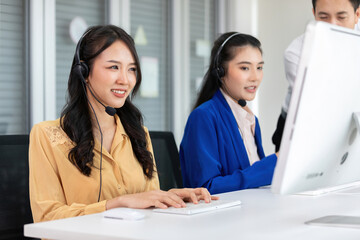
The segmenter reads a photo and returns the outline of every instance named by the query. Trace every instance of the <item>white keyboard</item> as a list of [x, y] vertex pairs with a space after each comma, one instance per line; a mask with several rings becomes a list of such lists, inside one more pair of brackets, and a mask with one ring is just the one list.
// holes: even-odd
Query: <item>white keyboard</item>
[[153, 210], [154, 212], [165, 213], [173, 214], [190, 215], [195, 214], [202, 213], [215, 210], [218, 209], [227, 208], [235, 206], [239, 206], [242, 202], [239, 200], [228, 201], [224, 200], [213, 200], [209, 203], [205, 203], [203, 200], [198, 203], [199, 204], [187, 203], [185, 208], [178, 208], [170, 207], [166, 209], [163, 209], [157, 208]]

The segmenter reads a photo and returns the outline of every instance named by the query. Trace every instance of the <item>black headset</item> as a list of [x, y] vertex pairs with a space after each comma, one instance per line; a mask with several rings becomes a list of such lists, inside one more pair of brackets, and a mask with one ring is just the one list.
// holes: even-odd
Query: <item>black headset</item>
[[221, 78], [225, 76], [225, 68], [224, 70], [223, 66], [219, 65], [219, 56], [223, 48], [228, 41], [234, 37], [241, 34], [241, 33], [238, 33], [238, 32], [231, 35], [226, 39], [224, 41], [219, 48], [214, 58], [214, 65], [213, 74], [217, 77], [220, 82], [221, 80]]
[[[241, 35], [241, 33], [236, 32], [231, 35], [226, 39], [224, 41], [219, 48], [214, 58], [214, 67], [212, 71], [212, 74], [217, 77], [219, 82], [221, 83], [221, 78], [225, 76], [225, 68], [224, 70], [223, 66], [219, 65], [219, 56], [223, 48], [228, 41], [234, 37], [238, 35]], [[238, 103], [241, 107], [245, 107], [246, 105], [246, 101], [242, 99], [240, 99], [239, 101], [238, 99]]]
[[73, 70], [85, 84], [87, 84], [86, 83], [85, 79], [88, 77], [89, 73], [89, 68], [87, 64], [83, 61], [81, 61], [80, 56], [80, 49], [83, 38], [92, 30], [90, 29], [84, 33], [79, 40], [77, 45], [76, 47], [75, 56], [74, 54], [75, 65], [73, 66]]
[[[77, 45], [76, 48], [74, 57], [75, 63], [73, 67], [73, 70], [75, 73], [82, 81], [85, 86], [87, 86], [86, 78], [89, 76], [89, 71], [90, 69], [86, 62], [80, 60], [80, 49], [83, 38], [93, 29], [89, 29], [89, 30], [85, 32], [79, 40]], [[116, 109], [112, 107], [108, 106], [106, 106], [96, 97], [91, 88], [92, 87], [87, 88], [91, 91], [90, 92], [97, 102], [98, 102], [105, 108], [106, 114], [107, 112], [110, 116], [114, 116], [116, 113]], [[86, 90], [84, 88], [85, 92], [87, 98]]]
[[86, 78], [88, 77], [89, 73], [89, 67], [85, 62], [80, 60], [80, 47], [83, 39], [91, 30], [90, 28], [89, 30], [85, 32], [79, 40], [77, 45], [76, 48], [75, 54], [74, 56], [75, 64], [72, 69], [77, 76], [82, 80], [82, 84], [86, 98], [94, 114], [100, 133], [101, 138], [100, 155], [100, 165], [99, 170], [100, 174], [100, 178], [98, 198], [98, 203], [100, 200], [102, 189], [102, 156], [103, 136], [102, 131], [95, 111], [91, 103], [88, 98], [88, 97], [86, 89], [87, 86], [90, 91], [90, 92], [95, 99], [103, 106], [105, 107], [105, 111], [111, 116], [114, 116], [116, 113], [116, 109], [108, 106], [106, 106], [96, 97], [91, 89], [91, 87], [87, 85]]

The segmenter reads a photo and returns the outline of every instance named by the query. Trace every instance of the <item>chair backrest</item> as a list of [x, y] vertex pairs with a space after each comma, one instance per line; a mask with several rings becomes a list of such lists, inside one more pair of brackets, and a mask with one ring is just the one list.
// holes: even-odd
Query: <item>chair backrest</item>
[[30, 206], [29, 195], [29, 174], [28, 159], [29, 137], [28, 135], [2, 135], [0, 138], [0, 239], [29, 239], [24, 237], [23, 236], [23, 226], [24, 224], [33, 222]]
[[174, 136], [171, 132], [153, 131], [149, 131], [153, 147], [155, 160], [156, 162], [158, 175], [159, 175], [160, 186], [161, 190], [168, 190], [172, 188], [182, 188], [183, 186], [181, 172], [179, 157], [178, 149], [175, 141]]

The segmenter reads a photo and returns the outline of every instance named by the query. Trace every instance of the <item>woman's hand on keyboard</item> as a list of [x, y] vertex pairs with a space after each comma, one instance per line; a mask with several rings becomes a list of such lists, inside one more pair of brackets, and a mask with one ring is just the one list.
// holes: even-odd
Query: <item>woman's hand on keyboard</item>
[[170, 189], [169, 192], [172, 192], [179, 196], [179, 197], [185, 201], [190, 202], [197, 204], [199, 200], [203, 200], [207, 203], [211, 202], [211, 200], [215, 200], [219, 199], [219, 197], [213, 196], [212, 197], [206, 188], [184, 188], [182, 189]]
[[186, 207], [185, 201], [196, 203], [200, 200], [203, 200], [208, 203], [212, 200], [217, 200], [219, 197], [211, 196], [207, 189], [203, 188], [197, 188], [193, 189], [189, 188], [185, 188], [183, 189], [172, 189], [168, 191], [156, 190], [146, 192], [131, 194], [123, 195], [107, 201], [106, 206], [107, 210], [112, 208], [121, 207], [138, 208], [140, 209], [152, 207], [156, 207], [164, 209], [170, 207], [180, 208], [181, 207]]
[[142, 209], [151, 207], [166, 208], [170, 207], [170, 206], [178, 208], [182, 207], [186, 207], [185, 202], [176, 194], [172, 192], [168, 191], [156, 190], [152, 190], [154, 191], [150, 191], [139, 193], [123, 195], [107, 201], [106, 209], [109, 209], [119, 207], [125, 207]]

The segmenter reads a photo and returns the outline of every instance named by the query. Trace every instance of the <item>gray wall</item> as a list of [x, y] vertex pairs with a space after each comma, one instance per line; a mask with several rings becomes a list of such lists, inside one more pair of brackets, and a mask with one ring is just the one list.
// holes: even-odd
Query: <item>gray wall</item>
[[277, 120], [281, 110], [281, 105], [285, 97], [288, 85], [285, 77], [283, 59], [283, 55], [284, 51], [294, 38], [303, 33], [308, 22], [313, 19], [311, 0], [258, 0], [258, 37], [262, 43], [263, 47], [265, 64], [264, 69], [264, 78], [258, 94], [259, 114], [259, 118], [262, 130], [262, 136], [265, 153], [269, 154], [274, 152], [274, 146], [271, 141], [271, 137], [275, 129]]

